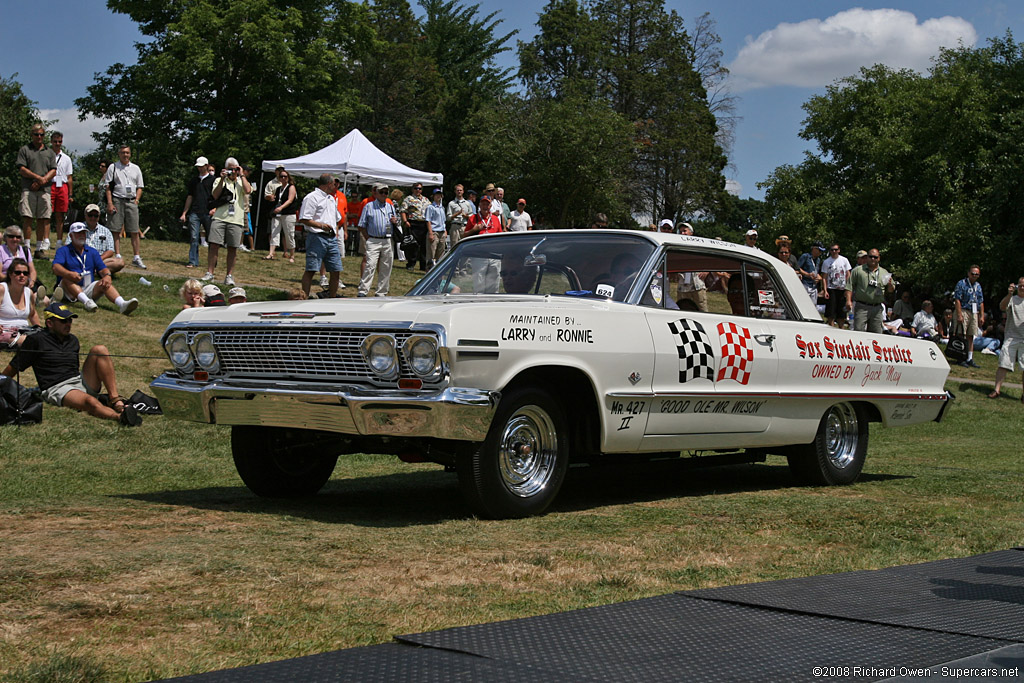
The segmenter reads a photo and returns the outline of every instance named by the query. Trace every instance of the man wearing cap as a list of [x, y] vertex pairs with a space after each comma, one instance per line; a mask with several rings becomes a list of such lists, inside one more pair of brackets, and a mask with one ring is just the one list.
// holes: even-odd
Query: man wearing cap
[[379, 265], [378, 282], [376, 296], [387, 296], [389, 289], [390, 277], [393, 264], [392, 234], [397, 228], [398, 218], [393, 205], [388, 202], [389, 187], [383, 183], [375, 183], [373, 187], [373, 201], [365, 205], [359, 219], [358, 226], [365, 245], [365, 258], [357, 295], [362, 298], [367, 296], [375, 273]]
[[507, 230], [511, 232], [526, 231], [533, 229], [533, 222], [531, 216], [526, 210], [526, 200], [523, 198], [519, 198], [516, 204], [516, 208], [510, 215]]
[[758, 231], [754, 229], [749, 229], [745, 234], [744, 239], [745, 237], [744, 245], [751, 248], [760, 249], [757, 245], [758, 235]]
[[462, 237], [467, 221], [469, 216], [475, 213], [475, 207], [472, 202], [464, 197], [464, 188], [462, 184], [456, 184], [454, 189], [455, 193], [455, 198], [449, 202], [447, 209], [447, 217], [450, 223], [449, 232], [451, 246], [454, 247]]
[[[470, 258], [470, 263], [473, 273], [474, 293], [497, 293], [501, 259], [483, 258]], [[486, 195], [480, 199], [479, 213], [471, 217], [467, 224], [466, 233], [467, 237], [479, 234], [493, 234], [503, 232], [500, 220], [491, 213], [491, 201]]]
[[328, 296], [333, 298], [337, 295], [338, 285], [343, 267], [336, 234], [337, 226], [341, 223], [334, 188], [334, 177], [330, 174], [324, 173], [319, 176], [317, 187], [303, 198], [297, 223], [303, 226], [306, 237], [306, 255], [305, 270], [301, 283], [302, 289], [308, 299], [313, 277], [318, 273], [322, 263], [329, 275]]
[[224, 306], [228, 305], [226, 300], [222, 292], [218, 286], [213, 284], [207, 284], [202, 287], [203, 299], [203, 307], [220, 306]]
[[[31, 367], [44, 400], [54, 405], [67, 407], [86, 412], [95, 417], [117, 421], [126, 426], [138, 426], [142, 421], [134, 407], [119, 397], [114, 368], [108, 349], [101, 345], [92, 346], [79, 372], [78, 360], [80, 351], [79, 340], [71, 332], [72, 320], [77, 317], [66, 305], [54, 301], [45, 310], [45, 329], [36, 334], [28, 336], [18, 352], [1, 374], [12, 376]], [[105, 387], [109, 396], [109, 407], [98, 400], [99, 391]]]
[[179, 220], [190, 229], [190, 244], [187, 268], [199, 267], [199, 248], [203, 230], [209, 235], [211, 222], [214, 211], [212, 195], [214, 180], [214, 175], [209, 172], [209, 163], [207, 157], [199, 156], [195, 161], [196, 175], [191, 177], [187, 185], [187, 195], [182, 213]]
[[235, 287], [230, 289], [228, 295], [228, 304], [231, 305], [243, 303], [247, 303], [247, 297], [245, 289], [240, 287]]
[[[119, 272], [126, 266], [123, 259], [114, 252], [114, 237], [109, 229], [99, 223], [100, 207], [95, 204], [88, 204], [85, 209], [85, 222], [87, 229], [87, 235], [86, 244], [98, 252], [104, 264], [112, 274]], [[71, 244], [70, 233], [65, 244]]]
[[24, 243], [27, 248], [31, 248], [32, 229], [34, 219], [37, 228], [38, 248], [40, 257], [44, 250], [49, 248], [48, 242], [43, 241], [49, 232], [49, 222], [52, 210], [50, 191], [51, 182], [56, 174], [56, 158], [52, 150], [45, 146], [45, 128], [41, 123], [37, 123], [30, 128], [30, 142], [19, 149], [16, 163], [21, 181], [21, 195], [19, 207], [24, 235]]
[[675, 233], [675, 227], [672, 219], [664, 218], [659, 221], [658, 227], [658, 231], [662, 233]]
[[824, 245], [819, 241], [814, 241], [811, 246], [811, 251], [801, 255], [798, 261], [797, 270], [803, 284], [813, 304], [817, 303], [822, 280], [820, 275]]
[[[476, 214], [478, 210], [478, 194], [474, 189], [466, 190], [466, 197], [469, 202], [472, 206], [472, 214]], [[467, 218], [467, 224], [468, 222], [468, 216]]]
[[822, 262], [821, 271], [825, 276], [825, 283], [824, 294], [826, 301], [826, 318], [829, 325], [837, 324], [842, 329], [845, 325], [845, 317], [843, 313], [843, 307], [845, 300], [845, 286], [852, 268], [847, 258], [841, 255], [839, 243], [834, 243], [830, 245], [828, 257]]
[[445, 253], [447, 237], [446, 224], [446, 214], [442, 203], [443, 189], [439, 187], [432, 191], [432, 202], [426, 209], [425, 216], [429, 227], [428, 242], [427, 270], [432, 269], [436, 263]]
[[693, 236], [694, 232], [692, 225], [687, 222], [682, 222], [679, 226], [679, 234], [686, 236]]
[[[867, 263], [853, 269], [846, 285], [846, 310], [854, 310], [854, 330], [865, 331], [882, 334], [883, 306], [885, 293], [896, 291], [891, 273], [880, 267], [880, 254], [878, 249], [871, 249], [867, 254]], [[856, 307], [852, 306], [856, 301]]]
[[117, 306], [122, 314], [129, 315], [140, 305], [137, 299], [124, 300], [112, 284], [110, 271], [106, 266], [97, 250], [87, 245], [88, 229], [84, 222], [75, 222], [70, 227], [69, 244], [59, 247], [52, 264], [53, 273], [58, 277], [53, 299], [57, 304], [65, 301], [80, 301], [88, 312], [95, 312], [98, 307], [94, 299], [99, 295], [103, 295]]

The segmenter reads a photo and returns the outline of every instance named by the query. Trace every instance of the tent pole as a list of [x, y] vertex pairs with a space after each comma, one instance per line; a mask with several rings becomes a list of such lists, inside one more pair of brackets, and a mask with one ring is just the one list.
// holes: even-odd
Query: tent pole
[[257, 203], [256, 222], [253, 228], [254, 233], [253, 238], [253, 246], [255, 250], [257, 245], [256, 242], [259, 231], [259, 222], [262, 204], [264, 203], [263, 190], [262, 191], [263, 186], [264, 172], [261, 167], [260, 176], [260, 180], [259, 187], [254, 190], [258, 194]]

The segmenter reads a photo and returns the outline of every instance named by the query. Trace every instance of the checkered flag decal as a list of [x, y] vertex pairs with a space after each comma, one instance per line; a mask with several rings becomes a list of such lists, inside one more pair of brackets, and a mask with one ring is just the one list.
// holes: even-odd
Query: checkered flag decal
[[718, 324], [717, 328], [721, 343], [721, 358], [717, 380], [731, 379], [745, 386], [749, 382], [750, 370], [753, 360], [753, 351], [750, 344], [751, 336], [749, 330], [730, 322]]
[[677, 345], [679, 360], [679, 382], [684, 383], [691, 380], [701, 378], [713, 381], [714, 375], [714, 358], [713, 348], [706, 332], [700, 323], [689, 319], [681, 319], [677, 321], [668, 323], [671, 332], [679, 338]]

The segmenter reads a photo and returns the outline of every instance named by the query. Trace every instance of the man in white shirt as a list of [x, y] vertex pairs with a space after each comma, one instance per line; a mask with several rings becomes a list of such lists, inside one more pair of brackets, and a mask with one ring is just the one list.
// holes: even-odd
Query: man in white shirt
[[937, 321], [933, 313], [933, 303], [929, 300], [922, 301], [922, 309], [914, 315], [911, 326], [911, 329], [915, 337], [937, 341], [941, 338], [937, 328]]
[[106, 196], [108, 216], [115, 239], [115, 253], [119, 253], [119, 238], [122, 228], [128, 235], [132, 244], [133, 254], [132, 265], [142, 269], [146, 269], [140, 254], [139, 212], [138, 208], [144, 185], [141, 169], [131, 161], [131, 148], [127, 145], [121, 145], [118, 150], [118, 161], [109, 167], [103, 181], [106, 186]]
[[450, 224], [449, 231], [449, 235], [451, 246], [454, 247], [462, 237], [468, 217], [475, 213], [475, 205], [464, 197], [464, 186], [458, 183], [454, 188], [455, 192], [455, 198], [447, 205], [447, 217]]
[[826, 318], [829, 325], [837, 324], [840, 328], [844, 327], [846, 316], [843, 308], [845, 300], [845, 288], [847, 280], [852, 269], [851, 265], [846, 257], [840, 254], [840, 246], [834, 242], [830, 247], [828, 257], [822, 262], [821, 272], [825, 277], [825, 283], [824, 296], [826, 300]]
[[[989, 394], [988, 398], [998, 398], [1006, 375], [1014, 370], [1015, 363], [1024, 369], [1024, 296], [1024, 277], [1020, 277], [1016, 284], [1010, 284], [1007, 293], [999, 304], [1000, 310], [1005, 312], [1005, 334], [1003, 344], [1000, 350], [996, 374], [994, 391]], [[1020, 400], [1024, 404], [1024, 394]]]
[[63, 228], [65, 217], [73, 200], [73, 164], [68, 154], [62, 151], [63, 135], [60, 131], [54, 131], [51, 135], [51, 148], [54, 153], [56, 162], [56, 172], [51, 190], [52, 210], [57, 232], [56, 244], [60, 245], [63, 240]]
[[530, 214], [526, 212], [526, 201], [523, 197], [517, 200], [517, 209], [511, 212], [507, 229], [509, 231], [523, 231], [532, 230], [533, 226], [533, 222]]
[[313, 276], [318, 273], [323, 262], [329, 276], [328, 297], [333, 298], [337, 296], [340, 274], [343, 269], [339, 246], [336, 237], [338, 227], [342, 220], [338, 210], [333, 175], [324, 173], [319, 176], [317, 187], [303, 198], [297, 223], [303, 225], [306, 236], [306, 262], [301, 284], [304, 294], [308, 299]]

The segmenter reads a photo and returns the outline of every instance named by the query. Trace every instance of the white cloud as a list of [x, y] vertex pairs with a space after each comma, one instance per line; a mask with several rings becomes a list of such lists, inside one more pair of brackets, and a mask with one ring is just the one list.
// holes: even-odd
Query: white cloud
[[726, 192], [735, 196], [739, 197], [743, 190], [743, 185], [736, 180], [732, 179], [727, 179], [725, 184], [725, 188]]
[[40, 115], [43, 120], [55, 120], [55, 122], [48, 125], [48, 131], [60, 131], [64, 137], [64, 148], [77, 154], [84, 154], [94, 150], [97, 144], [92, 137], [91, 133], [107, 130], [108, 120], [89, 117], [79, 122], [79, 112], [75, 107], [67, 109], [40, 109]]
[[748, 36], [745, 44], [729, 68], [731, 72], [731, 86], [734, 92], [777, 85], [820, 87], [843, 77], [853, 75], [862, 67], [881, 63], [893, 68], [908, 68], [925, 72], [941, 47], [974, 46], [978, 36], [972, 24], [962, 18], [949, 16], [919, 22], [913, 13], [892, 9], [869, 10], [855, 7], [823, 20], [811, 19], [797, 23], [782, 23], [754, 39]]

